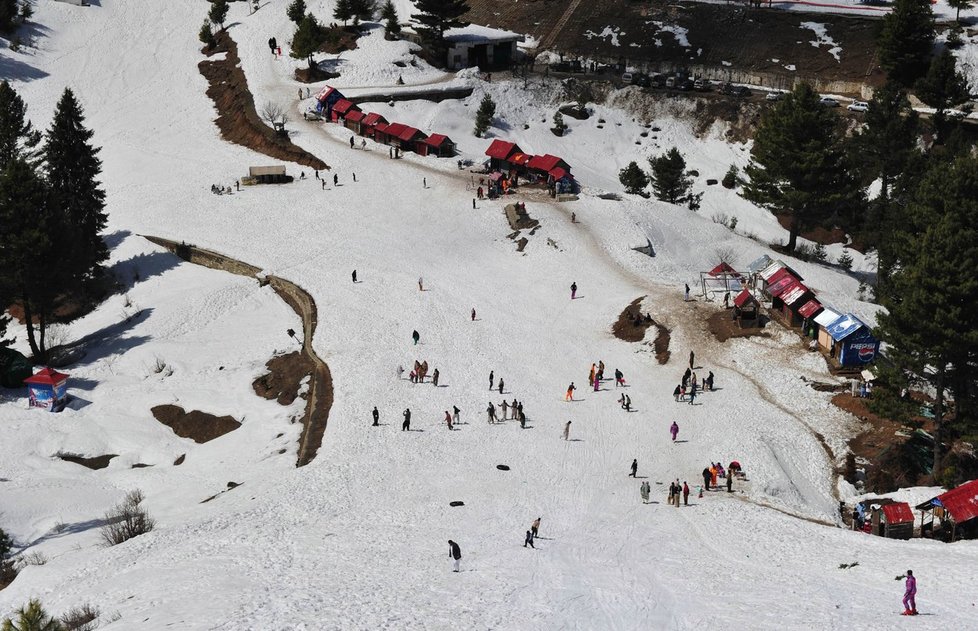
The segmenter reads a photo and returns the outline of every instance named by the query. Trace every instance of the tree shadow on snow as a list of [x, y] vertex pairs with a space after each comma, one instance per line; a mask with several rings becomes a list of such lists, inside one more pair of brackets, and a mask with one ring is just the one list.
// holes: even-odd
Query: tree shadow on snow
[[56, 528], [24, 546], [20, 551], [23, 552], [45, 541], [79, 533], [87, 531], [95, 528], [99, 528], [107, 524], [107, 520], [100, 518], [69, 524], [61, 524]]
[[154, 276], [158, 276], [178, 266], [182, 261], [179, 257], [168, 252], [163, 251], [138, 254], [129, 259], [115, 263], [109, 270], [121, 285], [124, 292], [133, 288], [136, 284]]
[[0, 56], [0, 77], [27, 82], [33, 80], [42, 79], [49, 76], [49, 74], [22, 61], [6, 56]]
[[141, 345], [149, 340], [149, 336], [137, 335], [124, 336], [134, 324], [147, 318], [153, 312], [152, 308], [143, 309], [121, 322], [107, 326], [100, 330], [92, 333], [69, 345], [65, 348], [81, 348], [85, 350], [85, 354], [79, 361], [74, 363], [75, 367], [89, 365], [101, 359], [114, 355], [120, 355], [131, 349]]

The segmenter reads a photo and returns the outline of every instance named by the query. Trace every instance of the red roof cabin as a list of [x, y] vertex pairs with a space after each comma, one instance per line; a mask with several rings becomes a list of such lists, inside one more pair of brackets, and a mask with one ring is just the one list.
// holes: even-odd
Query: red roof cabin
[[405, 125], [392, 141], [394, 145], [399, 147], [404, 150], [411, 150], [422, 155], [427, 155], [428, 147], [423, 141], [428, 137], [425, 133], [415, 128]]
[[509, 160], [515, 153], [522, 153], [522, 150], [514, 143], [497, 139], [492, 141], [485, 153], [489, 158], [490, 166], [491, 170], [509, 170], [510, 166]]
[[[922, 512], [921, 536], [930, 536], [952, 542], [958, 539], [978, 539], [978, 480], [972, 480], [933, 498], [917, 506]], [[930, 520], [925, 522], [925, 515], [930, 512]], [[938, 524], [935, 529], [935, 519]]]
[[24, 383], [28, 386], [29, 402], [29, 407], [34, 408], [45, 409], [51, 412], [60, 412], [67, 402], [67, 382], [69, 375], [61, 373], [49, 368], [45, 368], [32, 376], [25, 379]]
[[375, 129], [378, 124], [382, 124], [386, 125], [388, 122], [382, 115], [375, 113], [367, 113], [361, 123], [362, 134], [373, 138]]
[[358, 106], [346, 99], [339, 99], [332, 107], [330, 113], [330, 117], [333, 122], [336, 122], [340, 119], [344, 118], [351, 111], [359, 111]]
[[344, 119], [344, 126], [359, 135], [363, 135], [362, 130], [362, 122], [365, 116], [360, 110], [351, 110], [346, 115]]
[[442, 134], [432, 134], [423, 142], [428, 148], [428, 153], [435, 155], [437, 157], [451, 157], [456, 155], [456, 144], [448, 137]]
[[534, 156], [527, 164], [528, 169], [539, 173], [545, 176], [558, 167], [563, 169], [569, 175], [571, 167], [559, 157], [548, 154]]
[[759, 315], [759, 303], [749, 290], [745, 288], [738, 294], [734, 298], [733, 318], [742, 329], [746, 326], [753, 327], [757, 326], [757, 322]]

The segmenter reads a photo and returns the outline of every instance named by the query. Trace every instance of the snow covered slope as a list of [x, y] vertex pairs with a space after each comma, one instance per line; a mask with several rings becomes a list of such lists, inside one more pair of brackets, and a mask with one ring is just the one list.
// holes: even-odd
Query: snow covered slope
[[[686, 125], [663, 113], [660, 146], [634, 145], [640, 123], [619, 109], [601, 108], [605, 129], [584, 121], [559, 140], [538, 120], [553, 113], [544, 87], [525, 92], [513, 84], [481, 85], [466, 103], [398, 103], [393, 110], [402, 121], [448, 133], [474, 158], [486, 148], [468, 130], [481, 90], [492, 89], [507, 116], [493, 133], [567, 158], [586, 187], [581, 200], [560, 205], [528, 193], [527, 210], [542, 226], [518, 254], [498, 201], [472, 208], [472, 178], [452, 162], [414, 156], [391, 162], [385, 147], [350, 150], [347, 133], [330, 125], [292, 122], [293, 140], [331, 164], [341, 186], [323, 188], [314, 178], [217, 197], [208, 190], [272, 160], [220, 140], [196, 65], [205, 2], [102, 2], [85, 9], [54, 2], [39, 3], [37, 51], [1, 54], [37, 125], [44, 128], [62, 87], [73, 87], [102, 146], [115, 270], [128, 283], [131, 306], [119, 295], [68, 329], [72, 338], [101, 334], [106, 340], [70, 372], [77, 382], [71, 394], [91, 404], [45, 416], [6, 394], [0, 408], [0, 526], [49, 563], [27, 569], [0, 596], [0, 614], [39, 596], [54, 613], [88, 601], [118, 617], [108, 629], [551, 629], [690, 629], [713, 625], [747, 628], [889, 629], [916, 623], [897, 617], [902, 586], [892, 579], [912, 567], [920, 582], [920, 607], [947, 629], [970, 628], [975, 598], [960, 591], [973, 577], [978, 545], [886, 541], [836, 528], [837, 490], [832, 469], [855, 422], [798, 377], [830, 379], [820, 359], [802, 350], [796, 337], [771, 328], [772, 337], [716, 343], [703, 325], [713, 306], [681, 299], [681, 285], [715, 262], [714, 249], [730, 245], [743, 265], [767, 250], [709, 220], [714, 209], [738, 214], [744, 228], [777, 238], [773, 220], [725, 190], [710, 190], [700, 214], [654, 201], [600, 199], [594, 192], [617, 189], [616, 172], [623, 164], [677, 144], [706, 176], [746, 159], [742, 148], [694, 138]], [[145, 243], [137, 234], [156, 234], [218, 250], [298, 283], [315, 296], [320, 314], [314, 347], [331, 367], [336, 397], [322, 450], [308, 467], [293, 469], [298, 410], [256, 398], [249, 385], [273, 352], [295, 348], [284, 332], [299, 322], [271, 291], [247, 279], [189, 266]], [[254, 15], [235, 2], [229, 20], [256, 103], [274, 99], [295, 107], [292, 61], [272, 59], [263, 43], [270, 35], [287, 42], [286, 0], [272, 0]], [[149, 407], [168, 402], [243, 419], [243, 428], [201, 447], [174, 436], [151, 419]], [[131, 488], [143, 488], [157, 530], [110, 549], [98, 544], [97, 519]], [[643, 308], [672, 330], [672, 360], [659, 366], [649, 345], [620, 342], [609, 331], [622, 308], [644, 295]], [[750, 481], [673, 509], [664, 502], [669, 481], [678, 478], [695, 487], [704, 465], [736, 459], [745, 465]], [[798, 271], [841, 308], [856, 307], [854, 279], [816, 265], [798, 264]], [[485, 423], [491, 371], [505, 380], [505, 398], [523, 401], [529, 425]], [[371, 85], [402, 51], [368, 39], [362, 51], [383, 50], [383, 66], [364, 53], [347, 55], [349, 85]], [[671, 399], [691, 349], [701, 377], [713, 370], [718, 388], [689, 406]], [[587, 391], [587, 369], [598, 360], [625, 373], [635, 413], [621, 410], [611, 381], [600, 392]], [[105, 470], [88, 471], [53, 457], [57, 450], [120, 454]], [[440, 387], [396, 378], [417, 358], [440, 370]], [[635, 457], [657, 504], [643, 505], [627, 467]], [[446, 543], [451, 537], [463, 548], [462, 573], [451, 573]], [[544, 518], [536, 550], [520, 546], [531, 520]], [[440, 419], [456, 404], [464, 423], [450, 433]], [[630, 250], [648, 237], [657, 245], [654, 260]], [[175, 367], [165, 379], [151, 370], [158, 356]], [[399, 431], [404, 408], [412, 410], [412, 432]], [[573, 404], [562, 400], [571, 380], [580, 388]], [[201, 505], [231, 480], [243, 485]], [[380, 409], [382, 427], [369, 428], [372, 406]], [[682, 442], [671, 443], [667, 427], [676, 420]], [[418, 81], [440, 78], [419, 66]], [[571, 441], [559, 437], [568, 420]]]

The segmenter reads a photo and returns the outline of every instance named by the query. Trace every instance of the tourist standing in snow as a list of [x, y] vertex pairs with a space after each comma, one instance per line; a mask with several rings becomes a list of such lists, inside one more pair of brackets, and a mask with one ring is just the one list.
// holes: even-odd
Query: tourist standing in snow
[[454, 560], [453, 567], [453, 572], [460, 572], [460, 564], [461, 554], [460, 549], [457, 543], [451, 540], [448, 540], [449, 545], [450, 549], [449, 557]]
[[712, 463], [711, 462], [711, 466], [709, 470], [710, 474], [710, 480], [712, 488], [717, 488], [718, 470], [716, 464]]
[[615, 387], [624, 386], [623, 373], [619, 369], [615, 369], [615, 377], [616, 383]]
[[420, 291], [424, 291], [423, 288], [423, 277], [419, 276], [418, 281], [419, 292]]
[[356, 283], [357, 281], [357, 271], [355, 270], [353, 270], [352, 275], [352, 279], [353, 283]]
[[597, 375], [597, 379], [599, 382], [603, 380], [604, 376], [604, 372], [605, 366], [603, 361], [599, 359]]
[[417, 345], [419, 341], [420, 337], [419, 333], [415, 329], [412, 334], [412, 338], [414, 342], [414, 345]]
[[404, 369], [402, 365], [398, 365], [396, 373], [397, 373], [397, 378], [401, 380], [404, 370]]
[[459, 418], [460, 410], [457, 406], [453, 406], [453, 421], [454, 425], [459, 423]]
[[646, 479], [642, 484], [640, 488], [640, 493], [644, 503], [648, 505], [650, 496], [650, 487], [649, 483]]
[[506, 420], [507, 418], [508, 404], [506, 400], [504, 399], [501, 404], [500, 406], [502, 410], [502, 420]]
[[905, 608], [903, 615], [917, 615], [917, 612], [915, 604], [915, 595], [917, 591], [916, 580], [912, 570], [907, 570], [905, 586], [905, 592], [903, 600], [903, 604]]
[[490, 401], [487, 409], [488, 423], [492, 424], [496, 421], [495, 408], [493, 404]]
[[706, 490], [710, 490], [711, 473], [709, 468], [704, 468], [702, 475], [704, 481], [704, 485]]
[[674, 482], [670, 482], [668, 493], [667, 503], [670, 505], [673, 504], [675, 494], [678, 493]]
[[692, 405], [694, 404], [694, 400], [696, 395], [696, 386], [697, 385], [693, 384], [689, 392], [689, 404]]
[[727, 491], [728, 493], [732, 492], [733, 475], [732, 472], [729, 472], [726, 477], [726, 481]]
[[533, 538], [533, 533], [529, 530], [527, 530], [525, 535], [524, 548], [528, 546], [535, 549], [533, 541], [534, 537]]
[[679, 403], [682, 387], [681, 389], [681, 385], [677, 385], [673, 393], [675, 401]]
[[408, 407], [403, 413], [404, 420], [402, 424], [402, 431], [410, 431], [410, 426], [411, 412]]
[[679, 430], [678, 422], [674, 421], [670, 428], [670, 432], [672, 437], [672, 441], [675, 442], [677, 438]]
[[685, 301], [689, 301], [690, 297], [690, 288], [688, 284], [685, 284], [685, 295], [684, 299]]
[[690, 350], [689, 361], [689, 367], [691, 371], [694, 367], [694, 352]]
[[489, 377], [489, 391], [493, 390], [494, 384], [494, 371], [491, 371]]
[[633, 461], [630, 468], [630, 477], [634, 477], [633, 478], [637, 477], [637, 470], [638, 468], [637, 459], [633, 459]]
[[504, 381], [501, 377], [499, 380], [498, 386], [498, 390], [499, 394], [503, 394], [504, 386]]
[[446, 409], [445, 414], [445, 421], [447, 426], [450, 431], [453, 430], [453, 426], [452, 419], [450, 414]]
[[567, 388], [565, 397], [565, 401], [573, 401], [573, 392], [576, 388], [573, 381]]
[[576, 294], [577, 288], [576, 282], [572, 282], [572, 284], [570, 288], [571, 290], [571, 298], [572, 300], [576, 298]]
[[571, 421], [568, 421], [565, 425], [563, 433], [563, 438], [565, 441], [569, 440], [569, 435], [571, 423]]
[[474, 321], [476, 320], [476, 309], [473, 307], [471, 311], [471, 320]]
[[631, 400], [629, 395], [624, 395], [625, 401], [624, 408], [626, 412], [630, 412], [631, 410]]
[[710, 371], [707, 377], [704, 381], [704, 385], [706, 390], [713, 391], [714, 379], [714, 375], [712, 371]]
[[373, 425], [374, 426], [378, 426], [379, 424], [379, 412], [377, 407], [375, 406], [372, 411]]
[[439, 370], [435, 368], [432, 375], [433, 379], [433, 384], [436, 388], [438, 385], [438, 380], [440, 375]]
[[691, 369], [687, 368], [684, 373], [683, 375], [682, 382], [681, 382], [684, 387], [689, 383], [689, 380], [691, 376]]
[[336, 174], [335, 173], [333, 177], [334, 187], [337, 186], [338, 186], [338, 175]]
[[683, 495], [683, 499], [684, 505], [688, 506], [688, 498], [690, 491], [688, 485], [685, 480], [683, 483], [683, 489], [682, 491]]
[[531, 527], [531, 531], [534, 538], [538, 537], [538, 533], [542, 517], [538, 517], [532, 522]]

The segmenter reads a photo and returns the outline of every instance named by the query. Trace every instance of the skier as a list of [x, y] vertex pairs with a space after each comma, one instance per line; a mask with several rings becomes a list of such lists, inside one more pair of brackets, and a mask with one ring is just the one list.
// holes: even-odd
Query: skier
[[433, 384], [436, 388], [438, 386], [438, 382], [439, 376], [440, 375], [439, 370], [435, 368], [432, 375], [433, 379]]
[[454, 429], [453, 428], [452, 418], [449, 412], [446, 409], [445, 414], [445, 421], [447, 426], [450, 431]]
[[487, 408], [488, 422], [491, 424], [496, 422], [495, 408], [493, 404], [490, 402]]
[[642, 484], [640, 488], [640, 493], [644, 503], [648, 505], [650, 496], [650, 487], [649, 483], [646, 479]]
[[704, 486], [706, 490], [710, 490], [711, 473], [709, 468], [704, 468], [702, 475], [704, 482]]
[[474, 307], [473, 307], [471, 311], [471, 320], [474, 321], [475, 321], [476, 317], [476, 311]]
[[534, 538], [538, 537], [538, 533], [542, 517], [538, 517], [532, 522], [531, 527], [531, 532]]
[[491, 371], [489, 377], [489, 391], [493, 390], [494, 382], [494, 371]]
[[688, 506], [688, 498], [690, 491], [688, 485], [685, 480], [683, 483], [683, 499], [684, 505]]
[[349, 141], [351, 149], [354, 149], [354, 138], [355, 137], [351, 136]]
[[372, 413], [373, 421], [373, 426], [378, 426], [379, 424], [379, 412], [376, 406], [373, 409]]
[[677, 385], [674, 391], [674, 398], [676, 402], [679, 402], [682, 388], [681, 389], [681, 385]]
[[357, 271], [355, 270], [353, 270], [352, 275], [352, 282], [355, 283], [357, 282]]
[[903, 603], [905, 610], [902, 615], [918, 615], [915, 604], [915, 595], [917, 590], [916, 585], [916, 580], [913, 574], [912, 570], [907, 570]]
[[412, 338], [414, 342], [414, 345], [417, 345], [421, 336], [419, 334], [415, 329], [412, 334]]
[[570, 288], [571, 290], [571, 298], [572, 300], [576, 298], [576, 294], [577, 288], [576, 282], [572, 282], [572, 284]]
[[688, 284], [685, 284], [685, 296], [684, 301], [689, 301], [690, 299], [690, 288]]
[[501, 377], [498, 384], [498, 390], [499, 394], [503, 394], [504, 386], [504, 381]]
[[619, 369], [615, 369], [615, 379], [616, 383], [615, 387], [624, 386], [623, 373]]
[[567, 389], [565, 397], [565, 401], [573, 401], [573, 392], [576, 388], [573, 382], [571, 382]]
[[449, 556], [454, 559], [453, 572], [460, 572], [460, 564], [461, 554], [460, 549], [457, 543], [449, 539], [448, 541], [450, 548]]
[[633, 459], [630, 469], [631, 472], [629, 476], [634, 478], [637, 477], [637, 470], [638, 468], [637, 459]]
[[563, 433], [563, 437], [565, 441], [569, 440], [569, 435], [571, 423], [571, 421], [568, 421], [565, 425]]
[[411, 412], [408, 407], [403, 413], [404, 420], [402, 424], [402, 431], [410, 431], [410, 426]]
[[338, 186], [338, 175], [336, 174], [334, 174], [333, 178], [334, 186]]
[[672, 441], [675, 442], [679, 431], [679, 426], [675, 420], [670, 427], [670, 432], [672, 436]]
[[460, 410], [457, 406], [453, 406], [453, 421], [454, 425], [459, 423], [459, 418]]
[[527, 529], [525, 537], [524, 546], [525, 548], [528, 544], [530, 548], [535, 548], [533, 541], [533, 535], [531, 531]]

